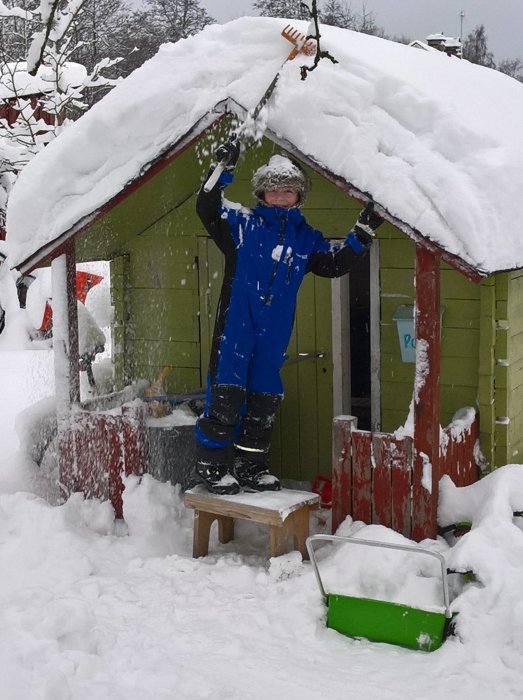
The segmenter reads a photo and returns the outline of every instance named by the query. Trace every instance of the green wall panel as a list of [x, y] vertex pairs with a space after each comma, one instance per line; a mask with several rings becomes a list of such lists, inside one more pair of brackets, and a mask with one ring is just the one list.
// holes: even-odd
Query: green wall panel
[[156, 240], [153, 245], [150, 238], [138, 237], [129, 248], [136, 257], [130, 271], [129, 283], [133, 288], [158, 289], [162, 288], [189, 289], [197, 290], [198, 284], [197, 249], [195, 237], [184, 237], [181, 242], [174, 234], [164, 241]]
[[394, 409], [389, 409], [383, 406], [381, 411], [382, 421], [382, 425], [395, 426], [386, 430], [385, 432], [390, 432], [405, 424], [406, 419], [408, 415], [408, 404], [406, 408], [399, 407]]
[[[382, 429], [388, 432], [394, 430], [406, 420], [413, 390], [414, 363], [402, 363], [396, 324], [393, 318], [399, 305], [414, 305], [415, 245], [402, 234], [386, 231], [384, 237], [380, 237], [381, 347], [381, 361], [380, 365], [382, 412]], [[442, 425], [446, 425], [460, 406], [477, 404], [479, 379], [478, 368], [480, 341], [480, 287], [446, 265], [441, 266], [442, 337], [440, 391]]]
[[511, 334], [514, 336], [523, 333], [523, 301], [520, 300], [523, 293], [519, 291], [514, 292], [514, 296], [518, 295], [517, 301], [512, 301], [504, 314], [498, 316], [499, 319], [510, 319], [510, 324]]
[[129, 242], [137, 235], [141, 234], [175, 209], [197, 190], [201, 177], [201, 167], [193, 149], [189, 149], [150, 179], [145, 181], [138, 189], [129, 188], [130, 194], [89, 227], [89, 235], [78, 236], [76, 249], [77, 261], [110, 259], [127, 250]]
[[130, 305], [133, 329], [135, 338], [156, 342], [160, 340], [199, 342], [198, 299], [198, 294], [196, 290], [152, 289], [147, 290], [139, 289], [130, 289]]
[[199, 369], [200, 365], [199, 345], [196, 341], [195, 343], [158, 340], [153, 346], [149, 341], [137, 339], [134, 342], [134, 351], [135, 363], [141, 364], [168, 365], [172, 367], [190, 367]]
[[442, 331], [442, 355], [446, 357], [469, 358], [469, 364], [473, 365], [477, 371], [477, 366], [479, 347], [479, 328], [449, 328], [444, 324]]
[[[112, 296], [115, 313], [113, 336], [115, 363], [120, 383], [126, 378], [156, 378], [164, 365], [171, 368], [167, 381], [170, 392], [191, 390], [204, 384], [223, 265], [221, 253], [209, 242], [194, 210], [195, 198], [208, 157], [203, 150], [223, 138], [228, 126], [222, 125], [221, 136], [211, 132], [196, 149], [190, 149], [92, 225], [88, 235], [78, 238], [78, 260], [112, 259]], [[463, 405], [479, 405], [481, 412], [481, 445], [491, 463], [515, 454], [523, 454], [523, 305], [523, 273], [506, 273], [476, 285], [446, 265], [441, 265], [442, 313], [441, 406], [443, 425]], [[308, 276], [302, 289], [289, 353], [326, 351], [326, 358], [285, 365], [283, 372], [286, 397], [276, 424], [272, 466], [283, 476], [310, 481], [316, 473], [329, 471], [332, 411], [331, 282]], [[413, 305], [415, 244], [388, 224], [380, 228], [381, 358], [382, 429], [390, 432], [406, 421], [412, 393], [414, 366], [402, 362], [393, 314], [400, 304]], [[303, 212], [310, 223], [331, 237], [343, 237], [353, 224], [362, 205], [312, 172], [313, 188]], [[235, 184], [227, 190], [227, 199], [252, 204], [251, 182], [251, 172], [281, 148], [265, 141], [264, 147], [251, 149], [239, 165]], [[507, 426], [494, 422], [502, 414], [512, 418]]]
[[[500, 384], [507, 392], [503, 414], [500, 406], [496, 403], [496, 416], [505, 415], [511, 420], [506, 427], [506, 453], [504, 457], [507, 462], [523, 463], [523, 300], [523, 275], [521, 271], [496, 276], [496, 292], [497, 298], [504, 294], [507, 298], [507, 315], [502, 319], [497, 319], [497, 334], [502, 335], [502, 341], [496, 342], [496, 385], [504, 379], [506, 384]], [[499, 452], [496, 456], [496, 465], [505, 464]], [[496, 440], [502, 428], [497, 426]]]

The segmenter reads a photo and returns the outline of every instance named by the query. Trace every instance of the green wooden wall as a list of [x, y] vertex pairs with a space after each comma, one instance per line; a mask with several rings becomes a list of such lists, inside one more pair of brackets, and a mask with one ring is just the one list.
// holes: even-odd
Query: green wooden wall
[[[165, 389], [171, 393], [191, 391], [205, 385], [210, 346], [223, 269], [223, 257], [213, 242], [209, 240], [195, 213], [195, 195], [210, 154], [225, 135], [221, 126], [157, 175], [142, 188], [138, 189], [91, 228], [78, 250], [79, 257], [85, 259], [108, 258], [112, 260], [112, 299], [114, 307], [114, 357], [117, 382], [120, 387], [142, 377], [152, 382], [166, 365], [170, 368]], [[272, 469], [285, 478], [311, 482], [318, 473], [329, 474], [331, 469], [332, 369], [331, 281], [308, 275], [300, 291], [294, 331], [288, 350], [289, 359], [282, 372], [286, 396], [278, 417], [271, 457]], [[312, 172], [313, 188], [305, 213], [310, 223], [333, 237], [343, 237], [353, 224], [361, 205]], [[238, 167], [235, 182], [226, 192], [230, 200], [252, 205], [251, 173], [269, 158], [272, 152], [282, 152], [271, 141], [265, 141], [262, 147], [251, 149]], [[322, 354], [321, 358], [296, 362], [301, 353]]]
[[[385, 227], [379, 231], [380, 247], [381, 327], [381, 384], [382, 430], [389, 432], [404, 424], [408, 414], [413, 388], [414, 364], [402, 362], [396, 324], [393, 319], [398, 305], [414, 305], [415, 244], [403, 234], [391, 227]], [[477, 406], [479, 377], [478, 370], [480, 327], [480, 300], [481, 288], [456, 271], [443, 264], [441, 270], [442, 338], [441, 371], [440, 391], [441, 395], [441, 425], [446, 425], [458, 409], [464, 406]]]
[[170, 368], [166, 383], [167, 390], [172, 393], [196, 390], [201, 386], [198, 273], [198, 251], [195, 230], [196, 224], [192, 200], [188, 200], [177, 209], [171, 212], [129, 243], [128, 251], [130, 256], [128, 283], [129, 289], [130, 321], [133, 337], [129, 350], [132, 356], [132, 376], [155, 380], [165, 365]]
[[485, 329], [482, 340], [482, 361], [481, 422], [482, 450], [490, 466], [501, 466], [508, 463], [523, 463], [523, 271], [499, 274], [484, 284], [483, 306], [485, 321]]
[[[462, 275], [443, 263], [441, 270], [442, 336], [441, 375], [441, 423], [445, 426], [460, 407], [468, 405], [478, 408], [480, 420], [480, 446], [487, 468], [523, 462], [523, 272], [500, 273], [477, 284], [469, 281]], [[381, 373], [382, 429], [389, 433], [405, 422], [412, 394], [414, 365], [401, 362], [394, 312], [400, 304], [414, 305], [414, 278], [415, 244], [392, 227], [380, 232], [381, 334]]]
[[[222, 277], [222, 257], [214, 244], [209, 241], [194, 211], [195, 195], [214, 148], [225, 136], [227, 125], [220, 125], [91, 226], [77, 241], [77, 260], [112, 260], [113, 346], [116, 379], [119, 388], [140, 377], [153, 381], [165, 366], [170, 366], [165, 388], [171, 393], [191, 391], [204, 385], [214, 318]], [[521, 460], [523, 445], [523, 273], [504, 273], [477, 285], [446, 265], [442, 265], [442, 338], [441, 391], [442, 425], [447, 424], [456, 410], [466, 405], [479, 406], [482, 451], [491, 466]], [[283, 370], [286, 397], [278, 418], [272, 454], [272, 466], [279, 475], [298, 480], [312, 480], [317, 473], [330, 473], [332, 408], [331, 281], [307, 275], [299, 297], [295, 330], [288, 350], [289, 361]], [[389, 433], [405, 423], [412, 394], [414, 365], [402, 363], [394, 314], [398, 305], [414, 305], [414, 243], [387, 223], [378, 232], [380, 249], [381, 393], [381, 429]], [[362, 206], [315, 173], [311, 173], [313, 188], [304, 212], [309, 222], [328, 236], [342, 238], [350, 228]], [[252, 204], [250, 181], [253, 170], [281, 149], [265, 140], [262, 147], [251, 149], [238, 168], [235, 184], [226, 192], [229, 199]], [[316, 361], [295, 362], [299, 352], [324, 353], [324, 357]]]

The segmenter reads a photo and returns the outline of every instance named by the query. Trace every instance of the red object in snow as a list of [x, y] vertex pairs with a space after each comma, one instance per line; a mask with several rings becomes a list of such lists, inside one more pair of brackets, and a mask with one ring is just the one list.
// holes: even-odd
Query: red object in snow
[[51, 330], [52, 324], [52, 313], [53, 315], [52, 309], [48, 301], [46, 301], [44, 311], [44, 313], [41, 326], [38, 330], [45, 333]]
[[312, 488], [312, 491], [320, 496], [320, 506], [323, 508], [330, 509], [332, 506], [332, 480], [326, 477], [320, 475], [315, 478]]
[[[89, 291], [103, 280], [103, 276], [98, 275], [82, 271], [76, 271], [76, 297], [80, 302], [85, 303], [86, 298]], [[52, 327], [52, 308], [48, 301], [46, 301], [42, 322], [40, 327], [38, 330], [44, 333], [49, 332]]]
[[83, 303], [85, 303], [86, 298], [89, 291], [103, 280], [102, 276], [82, 271], [76, 271], [76, 291], [77, 299]]

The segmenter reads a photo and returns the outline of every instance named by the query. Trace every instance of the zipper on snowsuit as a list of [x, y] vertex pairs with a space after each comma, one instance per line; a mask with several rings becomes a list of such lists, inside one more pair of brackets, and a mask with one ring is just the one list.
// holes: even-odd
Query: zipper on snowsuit
[[[270, 306], [272, 302], [273, 297], [270, 293], [274, 282], [279, 264], [281, 260], [281, 255], [280, 253], [280, 258], [274, 261], [271, 276], [267, 290], [262, 296], [262, 298], [266, 305]], [[282, 250], [281, 251], [283, 254], [283, 244], [285, 237], [285, 226], [287, 218], [286, 214], [283, 214], [280, 220], [280, 224], [278, 237], [278, 241], [277, 245], [281, 246]]]

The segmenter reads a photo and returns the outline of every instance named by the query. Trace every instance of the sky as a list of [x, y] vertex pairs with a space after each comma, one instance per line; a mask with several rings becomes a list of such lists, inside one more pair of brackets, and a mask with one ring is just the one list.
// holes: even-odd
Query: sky
[[[505, 58], [523, 58], [523, 41], [521, 29], [523, 21], [523, 3], [519, 0], [428, 0], [365, 0], [366, 11], [374, 13], [376, 24], [384, 29], [388, 36], [406, 36], [412, 39], [424, 40], [428, 34], [441, 32], [454, 37], [459, 37], [461, 30], [461, 10], [466, 14], [463, 20], [463, 37], [482, 23], [486, 29], [489, 49], [498, 63]], [[220, 22], [253, 13], [251, 0], [201, 0], [201, 4]], [[354, 12], [361, 12], [362, 2], [358, 0], [346, 0]]]

